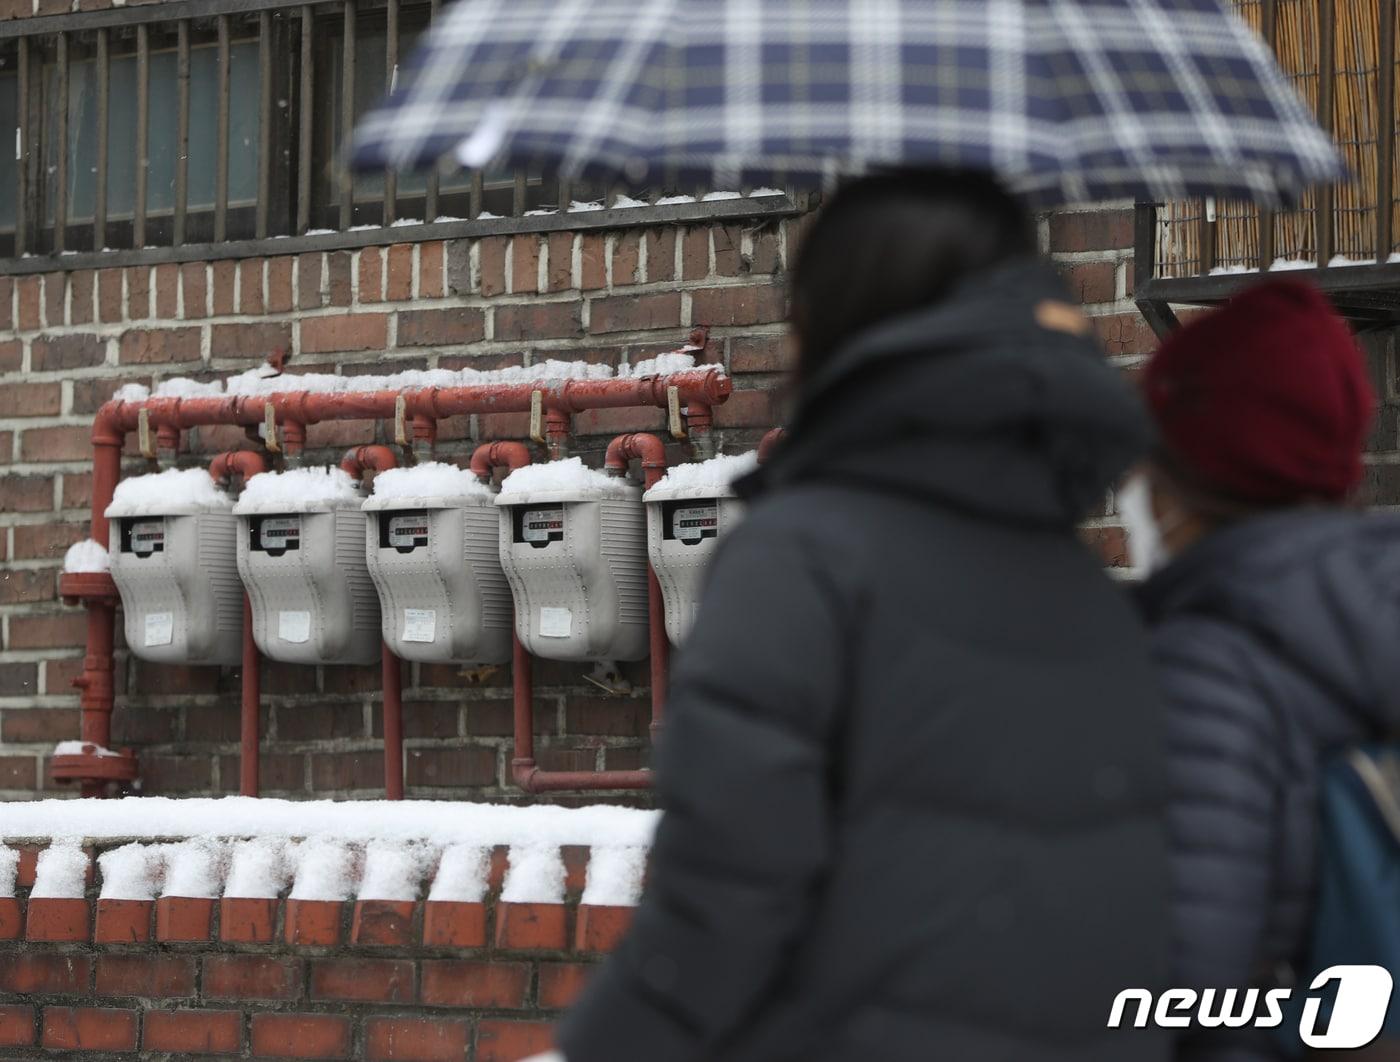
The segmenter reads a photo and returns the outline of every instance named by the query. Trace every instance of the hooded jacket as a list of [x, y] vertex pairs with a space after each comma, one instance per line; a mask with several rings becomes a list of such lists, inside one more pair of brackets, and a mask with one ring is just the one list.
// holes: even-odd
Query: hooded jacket
[[[1400, 722], [1400, 516], [1299, 509], [1249, 519], [1204, 537], [1146, 583], [1140, 592], [1167, 698], [1170, 849], [1173, 915], [1173, 983], [1194, 989], [1289, 985], [1294, 973], [1303, 973], [1316, 876], [1319, 768], [1328, 754], [1365, 739], [1395, 732]], [[1195, 1062], [1241, 1062], [1281, 1057], [1271, 1035], [1257, 1031], [1197, 1031], [1186, 1037], [1182, 1056]]]
[[657, 767], [663, 809], [646, 890], [629, 934], [562, 1025], [559, 1042], [569, 1062], [835, 1062], [839, 1060], [998, 1062], [1154, 1062], [1165, 1050], [1153, 1033], [1105, 1028], [1113, 999], [1122, 988], [1162, 984], [1167, 951], [1159, 721], [1145, 632], [1073, 528], [1145, 444], [1143, 415], [1130, 392], [1086, 337], [1039, 326], [1036, 309], [1065, 299], [1056, 277], [1040, 263], [1020, 262], [969, 282], [948, 301], [863, 335], [810, 382], [787, 442], [740, 490], [752, 501], [746, 520], [721, 543], [696, 623], [676, 663]]

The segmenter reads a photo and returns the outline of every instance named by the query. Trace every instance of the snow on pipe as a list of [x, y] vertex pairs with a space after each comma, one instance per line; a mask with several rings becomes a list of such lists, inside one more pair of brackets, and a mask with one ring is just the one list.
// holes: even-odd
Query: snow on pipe
[[[387, 800], [400, 800], [404, 799], [402, 681], [402, 664], [386, 642], [382, 644], [381, 667], [385, 790]], [[366, 445], [347, 450], [339, 466], [354, 479], [361, 479], [366, 471], [381, 472], [398, 467], [397, 455], [389, 447], [381, 445]]]
[[[414, 441], [432, 441], [438, 418], [469, 413], [541, 411], [548, 423], [551, 451], [562, 451], [569, 415], [582, 410], [646, 405], [689, 409], [696, 428], [707, 428], [712, 406], [726, 400], [732, 389], [732, 380], [714, 365], [665, 375], [604, 379], [579, 379], [363, 393], [278, 392], [273, 394], [212, 397], [168, 397], [106, 402], [94, 417], [91, 538], [100, 543], [109, 540], [109, 521], [105, 514], [120, 477], [121, 452], [128, 432], [156, 430], [157, 439], [168, 446], [184, 428], [217, 424], [272, 427], [273, 446], [279, 425], [289, 454], [301, 451], [307, 425], [331, 420], [392, 418], [403, 427], [404, 443], [411, 423]], [[71, 578], [72, 591], [64, 596], [85, 603], [89, 612], [87, 651], [83, 673], [73, 682], [82, 692], [82, 740], [103, 747], [110, 745], [110, 718], [115, 698], [112, 677], [116, 596], [109, 577], [99, 586], [89, 586], [91, 576]], [[589, 772], [560, 772], [526, 789], [598, 788]], [[643, 788], [650, 785], [650, 771], [608, 772], [612, 788]], [[100, 796], [109, 778], [78, 768], [65, 775], [81, 782], [84, 796]], [[249, 790], [247, 775], [240, 778], [243, 792], [256, 792], [256, 775]], [[514, 654], [517, 667], [529, 658], [518, 645]], [[134, 776], [134, 759], [123, 770]], [[385, 668], [398, 669], [396, 656]]]
[[[260, 787], [260, 659], [254, 635], [250, 600], [245, 592], [243, 603], [242, 655], [240, 681], [240, 739], [239, 794], [243, 796], [258, 796]], [[216, 484], [225, 484], [236, 475], [246, 482], [254, 476], [269, 469], [265, 454], [250, 450], [234, 450], [218, 454], [210, 464], [210, 475]]]

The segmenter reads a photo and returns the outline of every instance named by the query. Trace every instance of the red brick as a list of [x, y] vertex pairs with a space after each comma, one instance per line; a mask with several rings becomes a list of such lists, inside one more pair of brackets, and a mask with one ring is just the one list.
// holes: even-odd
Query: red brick
[[31, 368], [35, 371], [49, 371], [91, 367], [103, 364], [106, 356], [106, 341], [99, 336], [83, 334], [72, 334], [60, 336], [39, 336], [31, 343]]
[[[144, 954], [100, 954], [96, 959], [95, 994], [101, 996], [132, 996], [169, 998], [195, 996], [196, 973], [194, 956]], [[119, 901], [105, 900], [98, 903], [146, 904], [149, 917], [149, 901]], [[110, 943], [139, 943], [145, 938], [128, 938]]]
[[17, 371], [21, 368], [23, 359], [23, 343], [17, 339], [0, 341], [0, 371], [5, 372]]
[[89, 1007], [62, 1007], [48, 1006], [43, 1011], [42, 1045], [50, 1049], [124, 1051], [134, 1050], [137, 1042], [137, 1012], [133, 1010]]
[[207, 316], [208, 289], [205, 262], [191, 262], [181, 265], [182, 306], [184, 319], [198, 319]]
[[[229, 943], [271, 943], [275, 938], [275, 925], [278, 902], [275, 898], [241, 898], [225, 897], [220, 900], [220, 940]], [[260, 767], [266, 765], [266, 756], [260, 758]]]
[[261, 314], [265, 311], [264, 291], [264, 260], [260, 258], [252, 258], [239, 262], [238, 278], [239, 311], [245, 314]]
[[413, 298], [413, 265], [414, 247], [411, 243], [389, 246], [386, 257], [385, 296], [386, 301], [403, 301]]
[[444, 947], [473, 948], [484, 947], [486, 943], [485, 906], [481, 903], [428, 900], [424, 905], [422, 939], [424, 947]]
[[232, 1055], [240, 1053], [242, 1045], [242, 1014], [236, 1011], [208, 1011], [198, 1010], [168, 1011], [150, 1010], [145, 1013], [142, 1046], [147, 1051]]
[[310, 999], [327, 1000], [363, 1002], [412, 1003], [414, 991], [414, 963], [406, 960], [389, 960], [333, 958], [313, 961], [311, 968]]
[[441, 240], [418, 244], [418, 289], [417, 293], [419, 298], [441, 298], [444, 294], [444, 267], [445, 245]]
[[496, 759], [494, 750], [487, 747], [473, 746], [461, 748], [411, 748], [408, 753], [406, 778], [409, 785], [422, 786], [487, 786], [496, 782]]
[[[37, 663], [0, 663], [0, 696], [32, 696], [38, 692], [37, 671]], [[2, 573], [0, 577], [0, 588], [6, 586], [5, 581], [10, 577], [10, 573]]]
[[[6, 709], [0, 720], [0, 743], [42, 743], [51, 744], [59, 741], [77, 737], [80, 717], [78, 708], [42, 708]], [[12, 625], [19, 616], [12, 619]]]
[[301, 321], [301, 349], [303, 353], [317, 353], [364, 350], [383, 350], [387, 345], [387, 314], [369, 313], [307, 318]]
[[580, 995], [591, 972], [597, 968], [593, 965], [573, 963], [541, 963], [539, 967], [538, 1002], [541, 1007], [547, 1009], [564, 1009], [572, 1005]]
[[795, 361], [787, 335], [761, 335], [735, 338], [731, 343], [730, 368], [733, 373], [783, 372], [792, 368]]
[[562, 950], [567, 947], [566, 913], [564, 904], [500, 902], [496, 909], [496, 936], [495, 943], [498, 948], [513, 950]]
[[663, 328], [678, 328], [681, 322], [681, 297], [678, 291], [652, 294], [616, 296], [594, 299], [591, 304], [589, 331], [595, 334]]
[[566, 725], [568, 733], [577, 734], [629, 737], [641, 737], [647, 734], [650, 721], [650, 712], [639, 698], [595, 697], [572, 697], [566, 705]]
[[1130, 210], [1099, 210], [1087, 212], [1053, 213], [1050, 217], [1050, 251], [1055, 252], [1076, 252], [1132, 248], [1134, 240], [1134, 213]]
[[692, 319], [697, 325], [728, 326], [775, 323], [783, 321], [786, 315], [786, 291], [780, 284], [755, 284], [723, 288], [707, 289], [694, 292], [692, 296]]
[[48, 326], [62, 326], [65, 322], [65, 307], [67, 300], [67, 275], [61, 274], [49, 274], [44, 281], [45, 321]]
[[599, 233], [588, 233], [581, 237], [581, 266], [580, 287], [584, 290], [597, 290], [607, 287], [607, 252], [606, 235]]
[[179, 315], [180, 265], [173, 263], [156, 265], [154, 272], [154, 280], [156, 316], [166, 320], [175, 320]]
[[303, 1059], [341, 1059], [350, 1057], [351, 1043], [351, 1023], [349, 1018], [332, 1015], [266, 1013], [253, 1015], [251, 1034], [252, 1053], [257, 1056]]
[[636, 909], [629, 906], [608, 906], [581, 904], [577, 913], [574, 949], [581, 952], [604, 953], [613, 951], [625, 936]]
[[119, 349], [119, 359], [122, 364], [145, 364], [198, 361], [200, 357], [201, 337], [199, 328], [173, 328], [150, 330], [129, 330], [122, 334]]
[[771, 427], [776, 423], [772, 407], [772, 394], [767, 390], [735, 390], [725, 402], [714, 407], [714, 422], [716, 427]]
[[0, 897], [0, 941], [7, 941], [20, 939], [23, 931], [23, 912], [20, 900], [15, 897]]
[[353, 257], [349, 251], [335, 251], [326, 255], [329, 304], [333, 306], [349, 306], [352, 300], [353, 288]]
[[163, 942], [197, 942], [210, 940], [212, 935], [212, 925], [215, 902], [214, 898], [204, 898], [173, 896], [162, 896], [156, 902], [156, 940]]
[[738, 276], [746, 271], [747, 264], [742, 253], [743, 228], [739, 225], [721, 225], [713, 228], [712, 235], [714, 248], [715, 270], [717, 275], [731, 277]]
[[368, 899], [356, 901], [352, 915], [351, 942], [358, 945], [373, 946], [409, 946], [413, 937], [413, 919], [415, 905], [413, 901], [401, 901]]
[[42, 327], [41, 311], [42, 281], [41, 276], [25, 276], [16, 281], [17, 295], [17, 327], [21, 330], [36, 330]]
[[646, 255], [646, 282], [669, 281], [675, 278], [676, 230], [670, 227], [648, 230], [645, 237]]
[[1157, 347], [1157, 338], [1150, 327], [1137, 312], [1091, 317], [1091, 321], [1095, 328], [1106, 354], [1113, 356], [1151, 353]]
[[541, 1022], [521, 1022], [497, 1020], [484, 1020], [479, 1025], [475, 1058], [477, 1062], [513, 1062], [530, 1055], [549, 1050], [553, 1045], [551, 1025]]
[[577, 301], [549, 303], [532, 302], [522, 304], [498, 306], [495, 311], [494, 326], [494, 338], [499, 341], [527, 340], [575, 337], [582, 331], [582, 304]]
[[46, 898], [31, 898], [28, 902], [26, 916], [26, 938], [31, 941], [72, 942], [89, 940], [89, 905], [86, 899]]
[[[63, 473], [61, 492], [61, 509], [87, 509], [91, 504], [92, 477], [90, 473], [69, 473]], [[0, 502], [3, 502], [3, 488], [0, 486]]]
[[770, 227], [754, 232], [753, 237], [753, 248], [749, 270], [752, 275], [758, 276], [765, 275], [770, 276], [782, 270], [780, 239], [776, 228]]
[[615, 241], [612, 258], [612, 274], [611, 281], [614, 286], [624, 286], [640, 282], [640, 260], [642, 235], [637, 229], [618, 234]]
[[8, 645], [9, 650], [64, 648], [84, 645], [86, 618], [82, 613], [69, 612], [49, 614], [16, 615], [11, 618]]
[[1115, 299], [1117, 265], [1113, 262], [1094, 262], [1061, 266], [1059, 272], [1074, 299], [1079, 303], [1088, 304], [1111, 302]]
[[1080, 537], [1098, 556], [1101, 563], [1108, 567], [1126, 567], [1130, 564], [1127, 554], [1125, 531], [1119, 527], [1098, 527], [1081, 529]]
[[326, 752], [313, 757], [311, 783], [314, 790], [347, 790], [383, 788], [383, 759], [381, 753], [363, 752], [332, 753]]
[[27, 995], [88, 995], [91, 961], [87, 955], [61, 954], [52, 951], [33, 949], [29, 951], [0, 953], [0, 988], [8, 993]]
[[54, 600], [56, 596], [56, 571], [47, 569], [41, 570], [12, 570], [0, 572], [0, 604], [15, 604]]
[[[397, 343], [399, 347], [456, 345], [478, 342], [484, 338], [485, 318], [482, 309], [460, 307], [451, 309], [400, 311], [397, 320]], [[498, 335], [499, 339], [499, 313], [498, 309]]]
[[26, 1047], [33, 1044], [35, 1040], [35, 1015], [33, 1006], [21, 1005], [0, 1005], [0, 1046]]
[[105, 323], [121, 321], [123, 314], [123, 270], [116, 268], [99, 269], [97, 276], [99, 320]]
[[0, 277], [0, 329], [9, 329], [13, 323], [12, 307], [14, 286], [12, 278], [8, 277]]
[[235, 300], [237, 277], [237, 263], [229, 260], [222, 260], [211, 263], [212, 283], [212, 312], [215, 316], [232, 314], [235, 310]]
[[469, 1025], [463, 1021], [432, 1021], [424, 1019], [377, 1017], [366, 1021], [366, 1058], [374, 1062], [389, 1060], [396, 1062], [461, 1062], [469, 1047]]
[[[505, 276], [505, 264], [507, 241], [506, 237], [489, 237], [479, 241], [479, 259], [480, 293], [484, 296], [493, 296], [505, 293], [506, 289]], [[454, 284], [454, 288], [459, 294], [463, 291], [458, 285]]]
[[88, 459], [92, 454], [91, 429], [85, 426], [60, 426], [29, 429], [22, 433], [20, 451], [22, 460], [28, 462], [48, 462], [79, 461]]
[[303, 966], [302, 960], [255, 955], [207, 955], [203, 960], [202, 994], [205, 998], [239, 1000], [252, 999], [275, 1000], [294, 1000], [300, 998]]
[[293, 267], [293, 258], [289, 256], [279, 256], [267, 260], [267, 279], [266, 310], [270, 313], [281, 313], [294, 309], [294, 299], [292, 283]]
[[309, 252], [297, 256], [297, 308], [302, 309], [319, 308], [322, 304], [322, 295], [321, 286], [323, 274], [323, 260], [320, 252]]
[[547, 279], [549, 291], [569, 290], [572, 286], [573, 254], [575, 234], [571, 232], [555, 232], [550, 234], [547, 241], [548, 259], [548, 274]]
[[682, 241], [681, 255], [682, 261], [682, 280], [702, 279], [710, 274], [710, 232], [708, 228], [693, 228], [686, 231]]
[[512, 258], [511, 291], [516, 294], [536, 292], [538, 288], [538, 278], [540, 247], [540, 238], [532, 234], [523, 234], [512, 237]]
[[150, 285], [151, 269], [147, 266], [134, 266], [126, 268], [127, 317], [132, 320], [143, 320], [150, 317]]
[[37, 787], [38, 778], [34, 756], [27, 755], [16, 755], [14, 756], [0, 756], [0, 789], [15, 790], [29, 790]]
[[481, 1009], [517, 1009], [525, 1007], [530, 981], [531, 970], [529, 964], [492, 961], [424, 960], [421, 966], [422, 981], [419, 996], [420, 1002], [426, 1005]]
[[[98, 899], [97, 904], [94, 937], [95, 942], [101, 944], [126, 943], [145, 943], [151, 939], [151, 927], [154, 902], [146, 900]], [[99, 960], [99, 987], [101, 984], [101, 960]], [[127, 992], [107, 993], [121, 995]], [[103, 994], [100, 986], [98, 994]]]
[[276, 350], [291, 350], [291, 326], [287, 323], [264, 323], [215, 324], [211, 327], [210, 340], [210, 352], [212, 357], [231, 357], [263, 360]]
[[289, 944], [305, 946], [333, 946], [339, 944], [343, 904], [339, 901], [288, 899], [285, 905], [284, 939]]
[[383, 255], [381, 247], [369, 247], [361, 250], [357, 257], [357, 294], [360, 303], [374, 303], [383, 301], [384, 284]]
[[16, 877], [16, 885], [22, 888], [32, 888], [35, 883], [37, 874], [37, 856], [44, 846], [36, 844], [13, 845], [19, 852], [19, 860]]
[[0, 418], [51, 416], [60, 413], [62, 401], [62, 387], [59, 382], [30, 384], [22, 383], [6, 383], [0, 390]]

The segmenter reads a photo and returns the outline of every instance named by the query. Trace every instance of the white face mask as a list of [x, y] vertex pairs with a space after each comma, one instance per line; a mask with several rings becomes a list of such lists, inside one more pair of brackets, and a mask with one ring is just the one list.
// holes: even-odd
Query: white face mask
[[1131, 475], [1117, 493], [1117, 508], [1125, 530], [1127, 550], [1130, 564], [1141, 575], [1148, 575], [1166, 565], [1171, 560], [1171, 554], [1165, 543], [1153, 509], [1151, 488], [1146, 474], [1139, 472]]

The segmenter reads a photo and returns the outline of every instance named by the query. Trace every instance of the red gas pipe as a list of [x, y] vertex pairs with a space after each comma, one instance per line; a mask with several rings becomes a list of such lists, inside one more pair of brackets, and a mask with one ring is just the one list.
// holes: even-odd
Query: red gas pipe
[[530, 464], [531, 456], [528, 448], [523, 442], [505, 441], [498, 441], [479, 445], [474, 451], [470, 460], [470, 471], [484, 484], [490, 484], [495, 468], [503, 468], [512, 471]]
[[[526, 412], [539, 400], [553, 449], [563, 452], [571, 415], [584, 410], [636, 406], [667, 408], [673, 397], [703, 420], [704, 411], [728, 398], [733, 382], [714, 365], [661, 376], [599, 380], [576, 379], [464, 387], [354, 393], [290, 391], [273, 394], [183, 398], [169, 397], [107, 402], [96, 413], [92, 434], [94, 452], [91, 506], [91, 537], [105, 545], [110, 533], [105, 513], [120, 477], [121, 453], [127, 434], [136, 430], [142, 409], [158, 438], [177, 441], [183, 429], [216, 424], [240, 425], [250, 433], [267, 423], [268, 407], [280, 432], [279, 446], [291, 457], [301, 453], [307, 426], [333, 420], [407, 418], [416, 447], [431, 445], [437, 421], [449, 416], [479, 413]], [[110, 718], [114, 699], [112, 678], [116, 588], [107, 573], [68, 573], [60, 584], [65, 600], [82, 602], [89, 610], [88, 648], [83, 673], [74, 683], [82, 690], [83, 741], [110, 747]], [[55, 757], [52, 768], [54, 778], [82, 782], [84, 795], [96, 795], [111, 781], [131, 780], [137, 775], [134, 756], [102, 757]], [[529, 775], [529, 789], [626, 788], [650, 785], [650, 772], [534, 772]], [[388, 718], [399, 699], [398, 658], [385, 653], [386, 746], [392, 727], [402, 723]], [[519, 723], [522, 687], [529, 694], [528, 658], [526, 654], [523, 681], [517, 681], [516, 706]], [[249, 458], [227, 456], [224, 471], [248, 472], [239, 466]], [[401, 751], [396, 766], [389, 765], [387, 783], [402, 772]], [[525, 726], [526, 743], [516, 748], [532, 748], [531, 726]], [[249, 664], [245, 642], [245, 677], [257, 673]], [[247, 770], [241, 772], [245, 792], [249, 782]], [[663, 623], [653, 609], [653, 624]], [[516, 647], [517, 666], [524, 652]]]
[[[384, 768], [386, 799], [401, 801], [404, 797], [403, 747], [402, 663], [387, 643], [383, 643], [381, 652], [384, 749]], [[398, 466], [397, 455], [389, 447], [381, 445], [366, 445], [346, 450], [339, 466], [358, 481], [366, 471], [381, 472]]]
[[[251, 604], [245, 592], [243, 612], [240, 717], [240, 740], [239, 791], [242, 796], [258, 796], [260, 784], [260, 760], [259, 737], [261, 693], [260, 682], [260, 659], [253, 631]], [[239, 475], [245, 483], [253, 476], [268, 470], [266, 455], [256, 451], [236, 450], [218, 454], [210, 464], [210, 475], [216, 484], [224, 484]]]
[[757, 457], [760, 464], [765, 463], [769, 460], [776, 449], [786, 439], [786, 430], [781, 427], [770, 429], [761, 439], [757, 451]]

